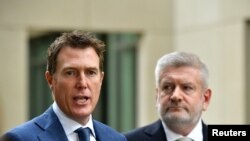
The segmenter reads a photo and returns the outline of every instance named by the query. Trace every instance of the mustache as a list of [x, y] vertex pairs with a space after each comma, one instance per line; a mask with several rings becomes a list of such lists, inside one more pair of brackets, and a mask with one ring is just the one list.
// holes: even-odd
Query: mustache
[[184, 105], [178, 102], [172, 102], [168, 103], [166, 107], [168, 108], [166, 109], [172, 109], [174, 108], [179, 109], [186, 109], [188, 108]]
[[184, 106], [182, 102], [178, 101], [174, 101], [173, 100], [169, 101], [170, 102], [166, 105], [169, 107], [183, 107]]

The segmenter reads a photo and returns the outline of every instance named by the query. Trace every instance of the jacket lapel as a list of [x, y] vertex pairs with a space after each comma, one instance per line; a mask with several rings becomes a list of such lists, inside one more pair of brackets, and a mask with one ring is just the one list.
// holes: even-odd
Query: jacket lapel
[[93, 119], [93, 123], [96, 136], [96, 140], [99, 141], [109, 141], [110, 137], [109, 138], [110, 134], [108, 133], [106, 133], [106, 131], [104, 127], [99, 124], [99, 123], [94, 120]]
[[[149, 141], [153, 140], [158, 141], [167, 141], [166, 137], [162, 124], [160, 120], [157, 121], [153, 124], [144, 130], [144, 133], [149, 137], [144, 139], [146, 140], [144, 141]], [[208, 141], [207, 139], [208, 135], [208, 131], [207, 126], [202, 120], [202, 127], [203, 137], [203, 141]]]
[[166, 137], [162, 124], [160, 120], [157, 121], [153, 124], [144, 130], [144, 134], [148, 135], [146, 137], [148, 138], [145, 138], [145, 141], [154, 141], [152, 140], [157, 141], [166, 141]]
[[44, 132], [38, 135], [39, 140], [42, 141], [67, 141], [67, 137], [61, 124], [59, 120], [53, 110], [51, 106], [46, 112], [35, 120], [35, 124], [37, 124]]
[[203, 137], [203, 141], [208, 141], [208, 128], [206, 124], [202, 121], [202, 127]]

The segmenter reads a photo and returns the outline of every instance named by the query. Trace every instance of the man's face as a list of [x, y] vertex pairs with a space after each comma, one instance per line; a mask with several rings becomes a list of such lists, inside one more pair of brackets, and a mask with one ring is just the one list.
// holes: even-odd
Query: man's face
[[156, 90], [157, 104], [158, 111], [162, 119], [169, 124], [184, 125], [182, 124], [192, 125], [196, 124], [200, 117], [203, 110], [206, 110], [210, 100], [211, 94], [210, 89], [203, 89], [202, 84], [200, 72], [197, 69], [189, 67], [173, 67], [168, 69], [163, 70], [160, 75], [160, 79], [159, 86]]
[[90, 47], [83, 49], [79, 48], [63, 47], [59, 53], [57, 59], [56, 71], [53, 76], [48, 72], [46, 72], [46, 78], [53, 93], [54, 99], [58, 105], [65, 115], [74, 120], [84, 125], [88, 120], [90, 115], [94, 110], [99, 98], [104, 73], [100, 71], [99, 66], [99, 58], [94, 49]]

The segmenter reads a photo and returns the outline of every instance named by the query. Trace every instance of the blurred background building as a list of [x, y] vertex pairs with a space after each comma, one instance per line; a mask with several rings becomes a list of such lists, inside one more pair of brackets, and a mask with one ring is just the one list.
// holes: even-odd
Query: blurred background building
[[94, 115], [98, 119], [122, 132], [150, 123], [158, 118], [155, 108], [155, 91], [154, 68], [157, 60], [161, 55], [174, 51], [186, 51], [196, 53], [207, 64], [210, 71], [210, 86], [213, 91], [212, 101], [208, 110], [203, 117], [207, 124], [250, 124], [250, 85], [250, 63], [247, 63], [250, 58], [250, 0], [244, 0], [148, 0], [52, 0], [44, 0], [40, 1], [28, 0], [0, 0], [0, 128], [0, 134], [22, 123], [43, 112], [52, 102], [50, 93], [44, 77], [46, 61], [46, 50], [51, 42], [63, 32], [70, 31], [77, 29], [94, 32], [98, 37], [106, 42], [107, 46], [104, 81], [101, 98]]

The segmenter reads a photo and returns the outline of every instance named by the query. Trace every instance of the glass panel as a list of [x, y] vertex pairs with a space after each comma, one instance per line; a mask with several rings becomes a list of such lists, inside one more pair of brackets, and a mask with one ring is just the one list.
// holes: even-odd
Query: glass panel
[[108, 36], [107, 44], [108, 46], [107, 56], [108, 64], [108, 71], [107, 69], [108, 77], [108, 88], [108, 93], [107, 91], [108, 97], [108, 124], [117, 129], [121, 131], [125, 131], [131, 129], [135, 127], [135, 111], [136, 89], [136, 45], [138, 40], [138, 36], [134, 34], [113, 34]]
[[44, 75], [45, 74], [46, 66], [46, 53], [47, 49], [50, 44], [59, 34], [60, 33], [53, 33], [55, 34], [51, 34], [42, 36], [36, 38], [32, 38], [30, 41], [29, 56], [30, 65], [29, 72], [30, 76], [29, 77], [30, 79], [29, 84], [30, 82], [29, 89], [30, 98], [29, 101], [29, 112], [30, 110], [29, 117], [31, 118], [40, 114], [45, 111], [52, 102], [52, 97]]
[[[104, 66], [104, 71], [105, 73], [100, 97], [99, 101], [93, 115], [94, 118], [102, 122], [107, 124], [120, 131], [125, 131], [131, 129], [135, 127], [135, 118], [136, 109], [135, 105], [136, 97], [136, 48], [138, 39], [138, 35], [134, 34], [96, 34], [97, 37], [105, 42], [107, 47], [106, 48]], [[31, 39], [30, 42], [30, 73], [30, 117], [31, 118], [40, 114], [43, 112], [51, 105], [52, 101], [51, 93], [46, 81], [44, 75], [46, 68], [46, 53], [47, 49], [52, 42], [61, 34], [59, 33], [53, 33]]]
[[250, 94], [249, 96], [250, 90], [250, 86], [249, 88], [250, 82], [250, 66], [248, 60], [250, 60], [250, 55], [249, 57], [250, 51], [250, 21], [248, 21], [246, 25], [246, 44], [245, 51], [246, 49], [245, 54], [246, 58], [245, 58], [246, 74], [246, 80], [245, 78], [246, 82], [245, 84], [246, 88], [246, 122], [249, 123], [250, 123], [250, 108], [247, 107], [250, 107]]

